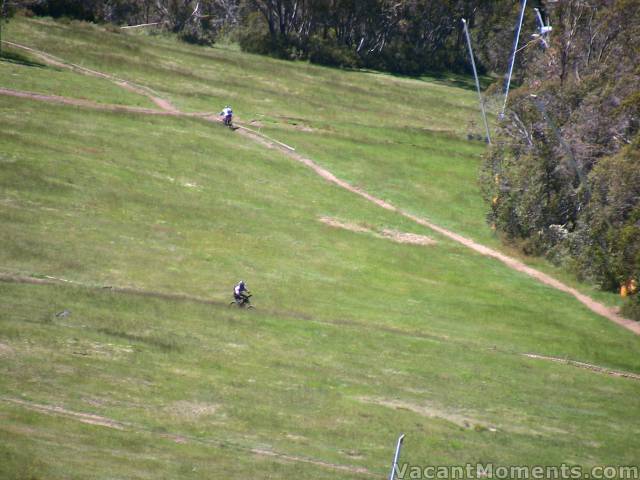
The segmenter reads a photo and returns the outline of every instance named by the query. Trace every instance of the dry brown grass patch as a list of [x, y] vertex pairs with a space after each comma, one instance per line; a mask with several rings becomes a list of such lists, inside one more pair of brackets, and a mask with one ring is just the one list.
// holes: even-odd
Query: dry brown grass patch
[[432, 245], [437, 242], [429, 237], [423, 235], [405, 232], [401, 232], [393, 229], [384, 229], [377, 231], [372, 228], [367, 227], [363, 225], [344, 221], [330, 217], [320, 217], [318, 220], [327, 225], [335, 228], [339, 228], [359, 233], [368, 233], [376, 237], [393, 241], [397, 243], [419, 245]]
[[182, 400], [173, 403], [167, 407], [167, 413], [173, 416], [192, 421], [197, 420], [203, 417], [213, 415], [218, 411], [219, 407], [218, 405], [201, 402], [195, 402]]

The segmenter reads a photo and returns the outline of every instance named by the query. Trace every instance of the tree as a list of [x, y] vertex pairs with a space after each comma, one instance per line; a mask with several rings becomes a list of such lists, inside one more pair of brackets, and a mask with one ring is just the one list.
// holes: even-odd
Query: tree
[[0, 0], [0, 59], [2, 56], [2, 24], [4, 20], [5, 15], [4, 12], [5, 4], [6, 0]]
[[0, 0], [0, 59], [3, 55], [2, 46], [2, 33], [3, 23], [6, 24], [11, 16], [15, 13], [15, 9], [18, 7], [27, 5], [32, 2], [22, 2], [26, 5], [22, 5], [21, 2], [15, 1], [11, 2], [8, 0]]
[[2, 50], [2, 26], [3, 24], [6, 20], [8, 16], [8, 9], [7, 0], [0, 0], [0, 59], [3, 55]]
[[[482, 189], [490, 209], [489, 218], [499, 232], [520, 245], [529, 253], [544, 254], [573, 268], [580, 277], [593, 280], [609, 291], [640, 280], [640, 103], [640, 51], [637, 47], [640, 37], [640, 2], [629, 0], [583, 0], [579, 1], [567, 0], [548, 10], [555, 20], [549, 49], [527, 49], [523, 72], [524, 85], [513, 93], [507, 117], [499, 124], [495, 145], [485, 159], [481, 176]], [[634, 312], [640, 316], [640, 299]]]

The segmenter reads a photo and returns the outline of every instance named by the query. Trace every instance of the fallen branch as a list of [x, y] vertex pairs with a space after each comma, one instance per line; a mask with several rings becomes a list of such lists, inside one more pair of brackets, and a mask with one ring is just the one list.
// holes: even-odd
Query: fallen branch
[[618, 377], [640, 380], [640, 374], [628, 372], [613, 370], [603, 367], [583, 362], [562, 358], [542, 355], [527, 353], [523, 353], [522, 355], [529, 358], [549, 361], [573, 366], [586, 369], [593, 371]]
[[278, 141], [262, 133], [240, 125], [236, 125], [240, 128], [246, 130], [254, 134], [265, 138], [272, 142], [273, 142], [291, 151], [295, 151], [295, 148], [292, 147], [284, 143]]
[[144, 27], [149, 26], [158, 25], [164, 23], [162, 22], [151, 22], [153, 23], [148, 23], [136, 25], [127, 26], [119, 27], [122, 29], [128, 29]]

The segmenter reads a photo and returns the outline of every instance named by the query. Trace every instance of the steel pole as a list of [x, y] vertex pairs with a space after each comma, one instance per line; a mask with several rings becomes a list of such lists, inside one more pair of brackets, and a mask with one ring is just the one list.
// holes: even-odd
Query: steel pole
[[523, 0], [523, 2], [518, 24], [516, 35], [514, 42], [513, 51], [511, 58], [505, 89], [504, 102], [500, 117], [503, 118], [506, 108], [507, 102], [511, 79], [519, 40], [519, 38], [523, 21], [527, 0]]
[[545, 25], [539, 10], [538, 8], [534, 8], [534, 10], [536, 13], [537, 17], [540, 27], [540, 31], [542, 34], [543, 28], [544, 30]]
[[475, 63], [471, 42], [466, 20], [462, 19], [465, 35], [467, 42], [469, 52], [474, 75], [483, 120], [485, 126], [487, 143], [491, 144], [491, 140], [489, 130], [488, 122], [486, 116], [483, 99], [481, 93], [480, 85]]
[[401, 434], [397, 441], [391, 472], [389, 476], [389, 480], [394, 480], [400, 454], [401, 447], [405, 436], [404, 434]]

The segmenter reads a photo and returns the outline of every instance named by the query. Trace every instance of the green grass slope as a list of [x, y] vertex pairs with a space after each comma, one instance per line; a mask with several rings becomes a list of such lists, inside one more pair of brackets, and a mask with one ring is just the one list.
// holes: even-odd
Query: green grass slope
[[[522, 356], [528, 352], [581, 360], [616, 369], [640, 372], [640, 341], [566, 296], [322, 180], [304, 166], [228, 130], [202, 120], [103, 112], [0, 96], [0, 273], [59, 277], [79, 282], [56, 285], [0, 283], [0, 478], [364, 478], [363, 469], [381, 478], [386, 475], [396, 435], [408, 434], [402, 459], [416, 465], [488, 462], [503, 464], [635, 464], [640, 446], [640, 382]], [[494, 241], [484, 226], [474, 175], [481, 146], [463, 140], [466, 117], [473, 114], [473, 92], [441, 81], [332, 70], [247, 55], [228, 50], [187, 47], [166, 38], [107, 33], [92, 25], [19, 19], [9, 24], [9, 38], [83, 65], [147, 85], [187, 111], [213, 111], [229, 101], [253, 127], [290, 143], [338, 174], [406, 208], [480, 240]], [[149, 106], [146, 99], [117, 89], [112, 83], [49, 67], [0, 62], [0, 86], [123, 104]], [[318, 220], [328, 216], [376, 230], [391, 229], [431, 236], [437, 243], [427, 246], [401, 244], [366, 233], [331, 228]], [[256, 311], [227, 308], [232, 284], [242, 277], [255, 292]], [[127, 294], [103, 286], [133, 287]], [[53, 315], [65, 308], [72, 312], [67, 318]], [[162, 298], [178, 292], [190, 298]]]
[[[293, 64], [253, 55], [241, 54], [232, 49], [188, 47], [166, 37], [108, 33], [93, 25], [75, 22], [65, 23], [42, 20], [25, 21], [18, 19], [9, 24], [9, 39], [46, 51], [67, 61], [149, 86], [180, 108], [189, 111], [214, 112], [230, 102], [239, 117], [261, 131], [293, 145], [302, 153], [321, 162], [339, 176], [406, 210], [429, 218], [438, 224], [497, 248], [503, 248], [484, 222], [485, 207], [481, 201], [477, 184], [477, 167], [484, 147], [480, 142], [466, 142], [467, 132], [480, 133], [476, 99], [472, 83], [467, 79], [405, 78], [376, 73], [344, 72], [302, 63]], [[5, 68], [0, 71], [5, 84], [39, 92], [51, 92], [53, 87], [61, 94], [119, 104], [150, 106], [149, 100], [122, 90], [110, 83], [49, 68], [48, 75], [37, 69], [22, 69], [19, 76]], [[527, 263], [561, 278], [565, 282], [610, 305], [619, 305], [619, 298], [590, 286], [577, 283], [573, 277], [535, 258], [523, 258]]]

